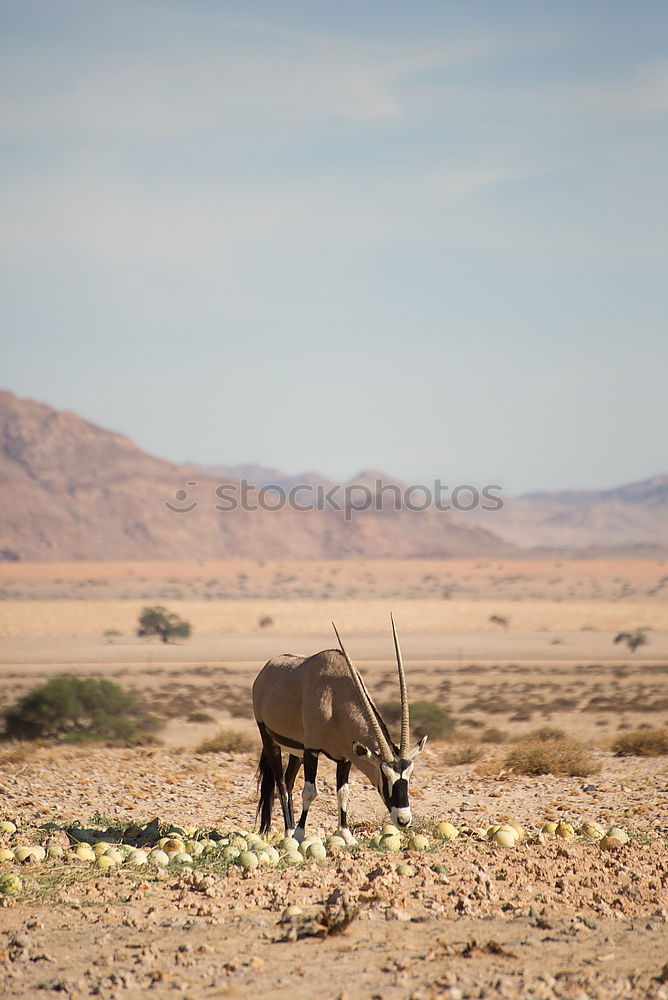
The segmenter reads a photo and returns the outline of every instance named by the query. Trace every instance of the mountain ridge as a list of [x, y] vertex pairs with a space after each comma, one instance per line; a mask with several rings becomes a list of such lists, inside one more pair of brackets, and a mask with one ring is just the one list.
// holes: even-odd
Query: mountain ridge
[[[105, 559], [280, 558], [378, 558], [510, 556], [516, 547], [495, 537], [487, 528], [459, 523], [456, 518], [430, 511], [419, 514], [406, 510], [367, 510], [346, 519], [346, 511], [332, 509], [299, 511], [287, 505], [277, 510], [249, 510], [238, 505], [222, 511], [219, 479], [192, 465], [178, 465], [145, 453], [127, 437], [99, 427], [72, 413], [2, 391], [0, 395], [0, 550], [5, 557], [35, 560]], [[251, 492], [250, 505], [258, 507], [258, 492]]]

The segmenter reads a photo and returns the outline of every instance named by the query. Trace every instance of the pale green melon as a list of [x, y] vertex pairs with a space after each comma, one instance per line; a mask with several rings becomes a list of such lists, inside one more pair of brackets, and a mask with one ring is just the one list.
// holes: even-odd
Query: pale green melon
[[23, 888], [23, 884], [22, 880], [18, 875], [10, 873], [5, 874], [0, 874], [0, 896], [16, 896], [20, 894]]
[[257, 855], [249, 851], [243, 851], [237, 859], [237, 864], [245, 870], [253, 870], [257, 868], [259, 863]]
[[411, 836], [408, 842], [408, 849], [412, 851], [423, 851], [428, 849], [430, 845], [427, 837], [416, 833], [415, 835]]
[[96, 867], [101, 870], [106, 870], [113, 867], [116, 867], [118, 863], [115, 859], [108, 854], [102, 854], [97, 857], [96, 863]]
[[563, 821], [556, 824], [554, 832], [555, 836], [561, 839], [571, 839], [576, 835], [573, 827], [570, 823]]
[[313, 859], [319, 861], [323, 861], [327, 856], [327, 852], [325, 847], [322, 843], [314, 842], [308, 846], [305, 856], [309, 859]]
[[436, 829], [436, 833], [440, 838], [448, 841], [456, 839], [459, 835], [459, 830], [454, 825], [446, 821], [444, 821], [437, 824]]
[[379, 846], [381, 850], [388, 852], [396, 852], [401, 850], [401, 837], [397, 834], [389, 833], [381, 836]]
[[157, 867], [166, 867], [169, 863], [169, 855], [165, 852], [159, 849], [153, 849], [148, 856], [148, 862]]

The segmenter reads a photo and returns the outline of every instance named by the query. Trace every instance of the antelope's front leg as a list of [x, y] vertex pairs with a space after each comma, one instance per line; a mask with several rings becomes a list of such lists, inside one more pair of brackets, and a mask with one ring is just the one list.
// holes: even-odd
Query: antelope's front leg
[[339, 818], [339, 826], [337, 833], [344, 840], [347, 845], [355, 845], [357, 842], [348, 827], [347, 812], [349, 800], [349, 788], [348, 781], [351, 765], [350, 761], [343, 760], [337, 762], [336, 778], [337, 790], [337, 799]]
[[316, 779], [318, 763], [318, 752], [316, 751], [305, 749], [303, 755], [304, 777], [304, 786], [302, 794], [303, 809], [297, 826], [294, 832], [294, 838], [300, 842], [304, 840], [305, 834], [305, 826], [308, 813], [311, 804], [317, 796]]

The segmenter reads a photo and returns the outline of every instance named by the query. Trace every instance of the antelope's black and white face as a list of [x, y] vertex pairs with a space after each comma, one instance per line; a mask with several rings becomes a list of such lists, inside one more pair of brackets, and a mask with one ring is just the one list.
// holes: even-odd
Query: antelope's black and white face
[[383, 760], [380, 755], [358, 742], [353, 748], [357, 758], [366, 757], [374, 762], [373, 775], [369, 775], [390, 814], [391, 822], [401, 829], [411, 825], [412, 817], [409, 800], [409, 792], [410, 782], [414, 767], [414, 760], [424, 747], [427, 737], [425, 736], [409, 753], [407, 758], [396, 757], [390, 762]]

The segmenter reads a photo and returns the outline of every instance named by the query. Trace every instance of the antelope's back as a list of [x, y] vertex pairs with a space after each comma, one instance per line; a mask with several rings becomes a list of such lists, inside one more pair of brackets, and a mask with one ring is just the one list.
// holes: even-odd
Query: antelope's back
[[262, 723], [275, 734], [288, 738], [311, 748], [321, 750], [336, 758], [349, 755], [353, 739], [368, 736], [368, 723], [359, 705], [359, 701], [344, 658], [339, 650], [324, 650], [309, 657], [283, 655], [269, 660], [257, 676], [252, 691], [254, 715], [258, 723]]
[[296, 672], [307, 657], [289, 654], [283, 654], [269, 660], [256, 677], [252, 687], [252, 699], [253, 711], [256, 721], [263, 724], [273, 731], [287, 736], [301, 731], [301, 701], [298, 690], [300, 686]]

